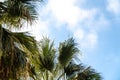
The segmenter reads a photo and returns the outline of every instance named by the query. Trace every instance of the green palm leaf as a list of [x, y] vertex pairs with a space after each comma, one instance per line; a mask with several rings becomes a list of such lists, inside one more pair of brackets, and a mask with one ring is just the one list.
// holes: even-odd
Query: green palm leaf
[[[27, 52], [30, 51], [28, 52], [34, 54], [38, 52], [38, 49], [36, 43], [36, 39], [35, 41], [34, 37], [28, 35], [30, 34], [23, 32], [25, 33], [20, 32], [22, 33], [16, 33], [18, 32], [14, 33], [13, 32], [6, 30], [8, 29], [5, 29], [1, 27], [1, 31], [0, 35], [3, 37], [1, 37], [2, 43], [1, 41], [2, 46], [1, 44], [2, 48], [2, 50], [5, 51], [9, 52], [11, 50], [15, 48], [11, 46], [14, 46], [19, 47], [19, 48], [24, 50], [25, 51], [26, 49]], [[7, 45], [4, 45], [5, 44]]]
[[62, 66], [63, 67], [67, 66], [73, 57], [73, 55], [79, 52], [79, 48], [78, 50], [77, 45], [75, 42], [73, 38], [70, 38], [64, 42], [60, 44], [59, 49], [59, 61]]
[[34, 2], [40, 1], [42, 0], [8, 0], [4, 2], [0, 2], [0, 23], [8, 25], [8, 27], [13, 27], [11, 26], [17, 27], [21, 27], [24, 23], [29, 22], [30, 24], [34, 22], [35, 19], [36, 21], [37, 17], [37, 13], [35, 7], [36, 7], [36, 3]]
[[40, 50], [39, 61], [40, 69], [44, 71], [47, 70], [51, 72], [54, 68], [54, 64], [55, 54], [54, 43], [52, 42], [47, 38], [43, 38], [40, 42], [40, 46], [39, 44], [40, 48]]
[[65, 69], [64, 67], [64, 70], [66, 74], [68, 80], [75, 80], [73, 79], [78, 80], [102, 80], [101, 75], [95, 71], [95, 70], [90, 67], [85, 68], [87, 67], [82, 64], [80, 64], [78, 65], [71, 62]]
[[15, 41], [16, 43], [21, 44], [19, 46], [23, 47], [21, 48], [27, 51], [28, 52], [33, 54], [38, 53], [38, 49], [36, 43], [36, 39], [35, 41], [34, 37], [30, 36], [29, 34], [24, 32], [25, 33], [12, 33], [13, 36], [12, 37]]
[[83, 71], [82, 71], [77, 74], [79, 75], [75, 78], [78, 80], [102, 80], [101, 75], [95, 71], [95, 70], [90, 67], [85, 68]]
[[78, 65], [71, 62], [70, 63], [66, 68], [65, 66], [64, 70], [68, 78], [69, 77], [75, 75], [77, 75], [75, 74], [79, 72], [79, 71], [84, 69], [84, 66], [81, 64]]

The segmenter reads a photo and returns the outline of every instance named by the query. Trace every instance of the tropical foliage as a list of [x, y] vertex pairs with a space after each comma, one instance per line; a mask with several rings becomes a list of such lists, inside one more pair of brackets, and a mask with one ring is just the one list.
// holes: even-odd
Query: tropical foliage
[[[6, 78], [6, 79], [10, 78], [11, 79], [16, 79], [23, 75], [26, 75], [27, 71], [28, 71], [27, 68], [28, 70], [27, 65], [29, 64], [33, 64], [29, 62], [33, 61], [32, 60], [32, 56], [38, 52], [36, 42], [33, 37], [30, 36], [26, 33], [14, 33], [8, 30], [1, 27], [0, 32], [1, 32], [0, 35], [1, 36], [0, 43], [0, 56], [1, 54], [0, 58], [1, 62], [0, 60], [0, 78], [3, 80]], [[27, 59], [28, 58], [32, 61], [27, 61]]]
[[100, 80], [102, 79], [99, 73], [98, 73], [93, 69], [91, 67], [87, 67], [82, 64], [83, 63], [79, 64], [75, 64], [75, 62], [71, 59], [75, 59], [77, 57], [73, 56], [80, 51], [79, 50], [76, 43], [75, 42], [73, 38], [70, 38], [66, 40], [65, 41], [60, 43], [60, 45], [58, 49], [55, 49], [54, 44], [54, 42], [51, 42], [50, 39], [46, 38], [44, 38], [40, 41], [39, 46], [39, 51], [40, 51], [38, 55], [39, 55], [38, 60], [38, 65], [39, 69], [37, 73], [39, 73], [38, 76], [42, 76], [38, 79], [47, 80]]
[[33, 23], [34, 19], [35, 21], [37, 17], [37, 13], [35, 9], [35, 3], [39, 1], [40, 0], [5, 0], [2, 2], [0, 2], [0, 80], [15, 80], [19, 79], [23, 77], [23, 79], [27, 79], [29, 75], [30, 76], [34, 77], [30, 74], [32, 74], [32, 70], [33, 66], [31, 66], [35, 63], [34, 56], [34, 55], [38, 53], [38, 49], [36, 44], [36, 40], [29, 34], [25, 32], [12, 32], [11, 29], [18, 28], [22, 27], [24, 23]]
[[69, 80], [73, 79], [71, 80], [75, 79], [73, 80], [101, 80], [102, 79], [99, 73], [98, 73], [93, 69], [89, 66], [89, 67], [84, 66], [82, 63], [78, 65], [73, 63], [71, 63], [64, 69], [67, 76], [67, 79]]
[[45, 37], [39, 41], [36, 41], [34, 37], [33, 37], [27, 32], [22, 32], [16, 31], [18, 32], [13, 32], [12, 29], [18, 29], [18, 30], [22, 27], [24, 27], [24, 24], [32, 24], [37, 18], [38, 17], [36, 9], [36, 5], [43, 0], [5, 0], [2, 2], [0, 2], [0, 80], [27, 80], [31, 79], [36, 80], [100, 80], [102, 79], [99, 73], [98, 73], [93, 69], [91, 67], [87, 67], [81, 64], [74, 64], [76, 63], [72, 60], [77, 58], [75, 58], [75, 54], [81, 53], [80, 52], [80, 51], [77, 45], [77, 44], [73, 38], [70, 38], [60, 43], [58, 48], [55, 47], [54, 42], [55, 41], [51, 41], [49, 38]]

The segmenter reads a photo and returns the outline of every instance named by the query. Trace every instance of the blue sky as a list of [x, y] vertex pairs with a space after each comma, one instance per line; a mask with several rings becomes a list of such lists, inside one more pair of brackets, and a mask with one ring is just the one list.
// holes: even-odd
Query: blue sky
[[31, 29], [27, 29], [30, 31], [35, 35], [37, 40], [41, 39], [43, 35], [48, 36], [54, 39], [56, 43], [60, 42], [66, 39], [72, 35], [79, 44], [79, 47], [82, 53], [82, 57], [81, 55], [80, 58], [86, 65], [90, 65], [94, 68], [99, 72], [100, 72], [103, 77], [103, 80], [120, 80], [120, 75], [119, 77], [120, 71], [119, 72], [120, 64], [120, 58], [119, 60], [120, 52], [120, 21], [120, 0], [48, 0], [49, 1], [46, 1], [44, 7], [43, 5], [39, 11], [39, 7], [38, 10], [39, 14], [40, 12], [39, 22], [38, 20]]

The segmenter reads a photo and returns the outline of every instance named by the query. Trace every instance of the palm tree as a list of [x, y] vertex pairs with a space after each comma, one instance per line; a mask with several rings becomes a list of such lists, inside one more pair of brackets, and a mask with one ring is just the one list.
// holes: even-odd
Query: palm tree
[[72, 38], [68, 38], [70, 39], [63, 41], [65, 42], [60, 43], [59, 50], [59, 58], [58, 56], [59, 63], [61, 67], [62, 72], [60, 73], [62, 73], [61, 76], [60, 75], [58, 79], [62, 78], [63, 76], [65, 80], [66, 76], [65, 78], [66, 74], [64, 70], [65, 67], [67, 67], [71, 60], [77, 52], [78, 54], [79, 52], [79, 50], [77, 46], [77, 43], [74, 42], [76, 41]]
[[55, 53], [56, 51], [54, 47], [54, 42], [51, 42], [50, 39], [46, 38], [43, 38], [39, 43], [38, 47], [39, 45], [39, 52], [38, 59], [39, 69], [41, 73], [39, 73], [39, 77], [41, 74], [41, 78], [40, 79], [46, 80], [50, 80], [52, 77], [53, 79], [52, 74], [53, 70], [55, 66]]
[[0, 59], [0, 79], [5, 80], [14, 79], [18, 79], [22, 76], [29, 77], [27, 76], [26, 75], [27, 72], [28, 74], [31, 68], [30, 64], [31, 65], [34, 64], [33, 59], [32, 61], [32, 57], [34, 57], [34, 55], [38, 53], [38, 49], [36, 44], [36, 40], [32, 37], [27, 34], [29, 33], [14, 33], [8, 30], [1, 27], [0, 30], [1, 41], [0, 42], [0, 56], [1, 54]]
[[[24, 23], [28, 23], [29, 24], [33, 23], [33, 21], [37, 19], [37, 13], [35, 9], [36, 2], [40, 1], [42, 0], [5, 0], [4, 2], [0, 2], [0, 79], [5, 80], [14, 79], [16, 80], [20, 78], [28, 78], [26, 77], [30, 76], [34, 78], [34, 71], [35, 65], [32, 65], [35, 63], [34, 54], [35, 56], [38, 52], [36, 44], [36, 40], [26, 32], [12, 32], [11, 29], [18, 28], [22, 27]], [[6, 29], [7, 28], [9, 29]]]
[[[74, 39], [72, 38], [71, 38], [64, 42], [60, 44], [59, 51], [60, 51], [60, 55], [59, 54], [55, 53], [57, 52], [57, 49], [54, 48], [54, 42], [51, 42], [49, 38], [43, 38], [39, 43], [39, 53], [38, 62], [40, 73], [38, 74], [43, 74], [42, 79], [45, 80], [51, 80], [49, 79], [53, 80], [58, 78], [56, 77], [60, 77], [59, 75], [61, 74], [61, 70], [64, 70], [64, 67], [68, 65], [70, 60], [71, 60], [74, 54], [78, 51], [77, 47], [74, 47], [77, 45], [74, 43]], [[58, 55], [59, 55], [59, 57], [57, 57]]]
[[63, 68], [67, 66], [71, 60], [73, 58], [74, 54], [79, 53], [79, 50], [77, 46], [77, 42], [76, 44], [73, 38], [68, 38], [70, 39], [63, 41], [65, 42], [60, 43], [59, 50], [59, 61], [61, 65]]
[[[100, 73], [95, 72], [92, 68], [87, 68], [81, 64], [78, 65], [73, 62], [72, 59], [74, 58], [74, 54], [75, 54], [80, 51], [79, 50], [77, 47], [77, 44], [75, 42], [73, 38], [70, 38], [61, 43], [60, 44], [58, 51], [57, 50], [54, 46], [54, 42], [50, 41], [50, 39], [49, 39], [45, 37], [46, 38], [44, 38], [38, 43], [39, 45], [38, 63], [38, 68], [40, 69], [36, 70], [38, 77], [38, 79], [43, 80], [62, 80], [60, 79], [65, 80], [101, 80], [101, 78], [99, 74]], [[87, 76], [92, 78], [87, 79], [86, 77], [81, 77], [80, 79], [80, 75], [84, 75], [85, 73], [86, 75]], [[88, 71], [87, 75], [86, 72], [88, 69]]]

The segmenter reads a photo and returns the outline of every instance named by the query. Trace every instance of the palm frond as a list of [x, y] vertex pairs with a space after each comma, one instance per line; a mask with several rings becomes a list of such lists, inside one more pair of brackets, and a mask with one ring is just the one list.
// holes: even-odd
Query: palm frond
[[54, 43], [52, 42], [47, 38], [43, 38], [40, 42], [39, 48], [40, 47], [39, 61], [40, 68], [44, 71], [45, 70], [47, 70], [51, 72], [54, 68], [54, 64], [55, 54]]
[[64, 67], [67, 66], [73, 57], [73, 55], [79, 52], [79, 48], [78, 50], [77, 45], [75, 42], [73, 38], [70, 38], [64, 42], [60, 44], [59, 49], [59, 60], [60, 64]]
[[36, 43], [36, 39], [35, 41], [34, 37], [28, 35], [30, 34], [23, 32], [19, 33], [15, 32], [12, 32], [10, 31], [1, 27], [1, 34], [0, 32], [2, 43], [1, 41], [2, 46], [1, 44], [2, 48], [2, 50], [5, 51], [10, 52], [8, 51], [12, 50], [12, 46], [15, 46], [21, 49], [30, 53], [34, 54], [38, 52], [38, 49]]
[[98, 73], [93, 69], [90, 67], [88, 67], [81, 72], [79, 72], [77, 77], [75, 78], [78, 80], [102, 80], [102, 78], [100, 74], [101, 73]]
[[[11, 33], [7, 30], [1, 27], [0, 28], [0, 43], [1, 47], [0, 47], [3, 52], [6, 53], [7, 53], [13, 50], [14, 48], [15, 47], [14, 44], [13, 39], [9, 36], [11, 36]], [[14, 47], [12, 47], [13, 45]]]
[[73, 79], [78, 80], [102, 80], [102, 78], [99, 72], [98, 74], [93, 68], [89, 67], [85, 68], [87, 67], [85, 66], [81, 63], [82, 64], [75, 64], [71, 62], [65, 69], [64, 67], [64, 72], [65, 72], [68, 80], [75, 80]]
[[15, 40], [16, 44], [17, 42], [20, 48], [21, 45], [22, 49], [24, 49], [24, 51], [28, 51], [26, 52], [34, 54], [38, 53], [38, 48], [36, 43], [36, 39], [35, 41], [34, 37], [30, 36], [28, 33], [22, 32], [20, 33], [12, 33], [13, 36], [11, 37]]
[[37, 19], [37, 18], [36, 3], [34, 2], [40, 1], [42, 0], [8, 0], [4, 2], [0, 2], [0, 21], [3, 25], [4, 24], [8, 25], [9, 28], [10, 26], [13, 27], [13, 26], [18, 28], [19, 27], [20, 27], [25, 23], [27, 22], [31, 24]]
[[6, 5], [5, 6], [4, 2], [0, 2], [0, 21], [1, 23], [1, 19], [3, 15], [7, 10]]
[[70, 77], [70, 76], [79, 72], [79, 71], [84, 69], [84, 65], [83, 67], [82, 64], [80, 64], [78, 65], [71, 62], [70, 62], [68, 66], [64, 68], [64, 72], [66, 73], [66, 76]]

